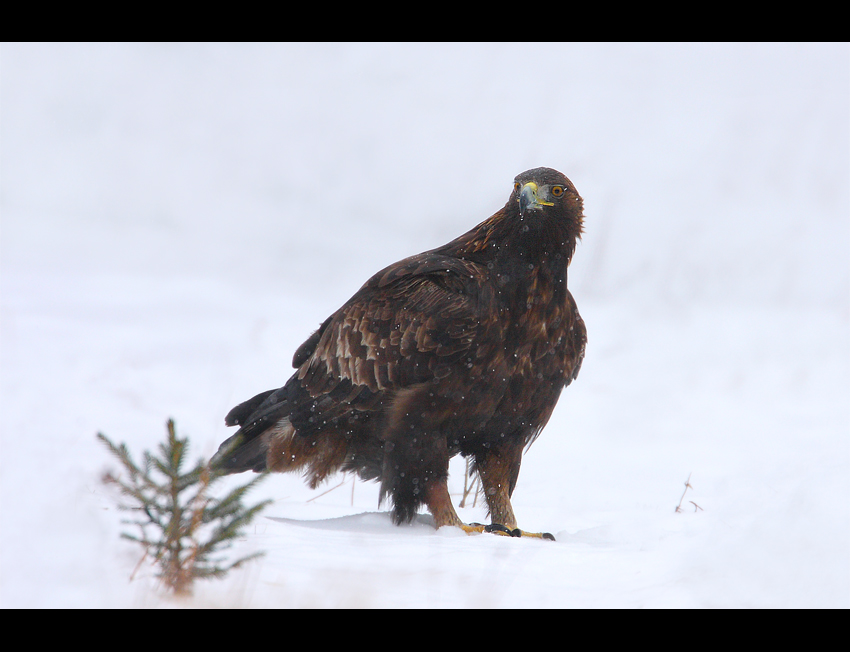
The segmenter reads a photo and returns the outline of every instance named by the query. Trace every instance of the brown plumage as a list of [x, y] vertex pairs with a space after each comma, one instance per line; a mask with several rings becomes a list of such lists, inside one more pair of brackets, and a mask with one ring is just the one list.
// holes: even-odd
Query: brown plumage
[[398, 262], [377, 273], [297, 350], [292, 361], [296, 371], [282, 388], [265, 392], [234, 408], [226, 417], [227, 425], [240, 425], [240, 430], [223, 444], [213, 462], [230, 471], [304, 471], [311, 488], [336, 471], [356, 471], [361, 478], [381, 481], [381, 496], [391, 498], [395, 523], [409, 521], [423, 503], [432, 513], [437, 527], [462, 524], [451, 503], [447, 486], [449, 458], [457, 454], [471, 458], [480, 476], [492, 523], [512, 531], [518, 526], [509, 500], [517, 481], [523, 450], [537, 437], [551, 415], [563, 388], [577, 377], [585, 353], [586, 329], [567, 286], [567, 269], [583, 229], [582, 199], [566, 176], [546, 167], [521, 173], [505, 206], [472, 230], [445, 245]]

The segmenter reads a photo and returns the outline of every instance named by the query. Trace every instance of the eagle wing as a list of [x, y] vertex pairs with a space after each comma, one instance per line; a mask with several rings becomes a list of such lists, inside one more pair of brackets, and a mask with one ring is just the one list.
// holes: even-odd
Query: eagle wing
[[569, 328], [569, 339], [565, 367], [567, 373], [564, 386], [568, 386], [578, 377], [585, 355], [587, 339], [587, 334], [585, 322], [579, 314], [575, 300], [568, 290], [567, 295], [568, 301], [567, 305], [568, 309], [572, 314], [571, 324]]
[[368, 404], [371, 398], [382, 393], [449, 376], [463, 357], [474, 359], [477, 336], [481, 327], [482, 280], [486, 277], [479, 266], [473, 263], [432, 253], [426, 253], [400, 261], [375, 275], [309, 339], [296, 352], [292, 363], [299, 369], [296, 376], [305, 390], [313, 397], [334, 395], [348, 405]]
[[468, 368], [480, 353], [478, 344], [484, 320], [478, 318], [487, 308], [481, 304], [488, 298], [486, 274], [477, 264], [428, 252], [392, 264], [374, 276], [299, 347], [293, 358], [295, 373], [283, 387], [261, 393], [232, 409], [225, 418], [226, 425], [240, 425], [240, 430], [220, 447], [220, 458], [228, 456], [230, 469], [265, 468], [265, 433], [286, 417], [299, 435], [308, 436], [330, 427], [346, 429], [345, 423], [353, 423], [391, 402], [400, 390], [450, 376]]

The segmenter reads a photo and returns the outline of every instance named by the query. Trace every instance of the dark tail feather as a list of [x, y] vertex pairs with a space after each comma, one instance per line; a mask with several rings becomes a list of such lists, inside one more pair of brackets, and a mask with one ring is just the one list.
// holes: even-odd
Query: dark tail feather
[[239, 473], [250, 470], [257, 472], [262, 472], [266, 470], [266, 457], [269, 436], [265, 433], [250, 439], [241, 430], [222, 443], [218, 450], [211, 460], [211, 464], [215, 469], [223, 471], [229, 474], [234, 473]]
[[228, 473], [238, 473], [250, 470], [261, 473], [267, 469], [266, 456], [271, 435], [270, 429], [289, 414], [289, 404], [285, 397], [285, 387], [277, 390], [270, 390], [259, 394], [233, 408], [224, 419], [227, 426], [240, 425], [239, 431], [223, 442], [211, 461], [213, 466]]
[[277, 390], [269, 390], [259, 394], [252, 398], [238, 405], [231, 410], [224, 419], [227, 426], [242, 425], [248, 421], [251, 416], [266, 399]]

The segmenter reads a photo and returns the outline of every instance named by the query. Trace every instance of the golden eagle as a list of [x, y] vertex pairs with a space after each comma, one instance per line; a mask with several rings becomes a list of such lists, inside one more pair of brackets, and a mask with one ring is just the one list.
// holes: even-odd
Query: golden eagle
[[[230, 410], [224, 422], [241, 429], [222, 444], [212, 462], [226, 472], [303, 470], [311, 488], [341, 469], [381, 483], [381, 498], [391, 498], [394, 523], [409, 522], [423, 503], [431, 511], [436, 527], [459, 526], [469, 532], [483, 529], [520, 536], [510, 499], [517, 482], [523, 450], [535, 440], [549, 419], [563, 388], [577, 377], [585, 354], [586, 328], [567, 286], [567, 270], [583, 228], [583, 202], [570, 179], [553, 169], [535, 168], [516, 176], [508, 203], [491, 217], [450, 243], [397, 262], [377, 273], [296, 350], [292, 363], [296, 371], [282, 388], [266, 391]], [[449, 460], [458, 453], [471, 460], [480, 478], [492, 525], [463, 525], [452, 504], [447, 485]]]

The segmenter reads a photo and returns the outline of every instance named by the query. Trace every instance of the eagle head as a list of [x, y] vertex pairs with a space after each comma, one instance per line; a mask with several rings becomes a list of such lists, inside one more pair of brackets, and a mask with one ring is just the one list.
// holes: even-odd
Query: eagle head
[[575, 237], [579, 237], [583, 229], [583, 202], [571, 181], [563, 174], [553, 169], [544, 167], [528, 170], [518, 175], [514, 180], [514, 189], [508, 205], [512, 203], [517, 207], [521, 218], [529, 217], [538, 212], [555, 217], [560, 217], [571, 223]]

